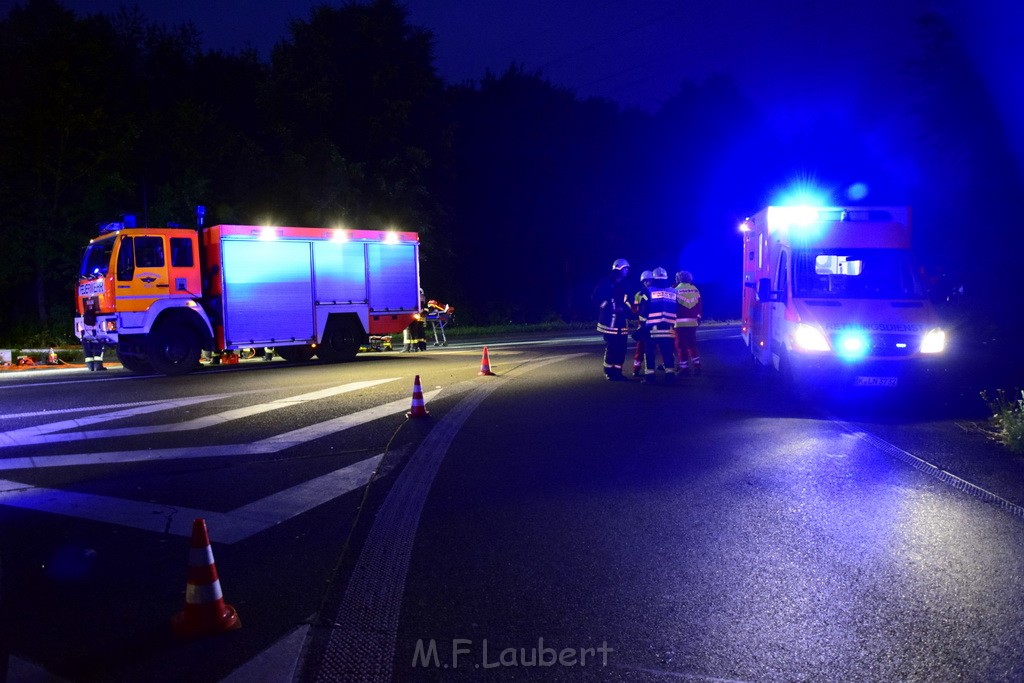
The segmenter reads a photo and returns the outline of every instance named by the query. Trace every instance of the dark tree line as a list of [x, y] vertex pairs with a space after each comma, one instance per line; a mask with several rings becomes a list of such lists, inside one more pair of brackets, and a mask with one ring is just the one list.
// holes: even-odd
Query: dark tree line
[[[147, 225], [192, 224], [196, 204], [207, 206], [207, 223], [265, 223], [410, 229], [421, 233], [422, 276], [427, 295], [457, 304], [463, 323], [593, 319], [589, 291], [614, 258], [627, 257], [640, 268], [690, 269], [703, 287], [711, 316], [728, 317], [738, 312], [738, 221], [771, 200], [771, 190], [801, 176], [837, 190], [858, 179], [872, 184], [872, 203], [912, 203], [926, 228], [919, 242], [934, 261], [986, 281], [970, 238], [955, 228], [997, 220], [1019, 194], [1020, 176], [979, 82], [940, 18], [923, 18], [923, 58], [887, 80], [873, 99], [847, 102], [844, 116], [814, 115], [795, 130], [780, 132], [729, 78], [686, 83], [655, 113], [624, 109], [608, 101], [583, 98], [515, 65], [472, 84], [447, 85], [434, 70], [432, 33], [411, 25], [397, 0], [377, 0], [314, 8], [263, 61], [255, 52], [203, 51], [194, 26], [155, 27], [136, 11], [81, 17], [56, 0], [26, 0], [0, 22], [0, 240], [1, 337], [25, 329], [69, 330], [79, 255], [99, 224], [131, 212]], [[976, 107], [952, 106], [968, 98]], [[982, 239], [989, 250], [998, 238]]]

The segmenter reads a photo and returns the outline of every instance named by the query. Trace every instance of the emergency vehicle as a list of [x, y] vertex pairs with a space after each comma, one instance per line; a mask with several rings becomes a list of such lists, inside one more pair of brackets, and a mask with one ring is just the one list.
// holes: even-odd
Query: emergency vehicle
[[742, 337], [757, 361], [778, 371], [784, 380], [824, 388], [843, 386], [895, 387], [914, 383], [937, 370], [946, 348], [946, 335], [916, 273], [911, 256], [911, 211], [909, 207], [807, 207], [769, 206], [741, 223], [743, 241]]
[[221, 352], [256, 347], [272, 347], [286, 361], [304, 361], [316, 356], [327, 363], [352, 360], [368, 337], [402, 332], [419, 310], [418, 234], [413, 232], [237, 225], [217, 225], [205, 228], [137, 227], [130, 216], [124, 222], [106, 224], [85, 250], [77, 290], [76, 337], [115, 347], [123, 367], [138, 373], [184, 374], [199, 366], [202, 351]]

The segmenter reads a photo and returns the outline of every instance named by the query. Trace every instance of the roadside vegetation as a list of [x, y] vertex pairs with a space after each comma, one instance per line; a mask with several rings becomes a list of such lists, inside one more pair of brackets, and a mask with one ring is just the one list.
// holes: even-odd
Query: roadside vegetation
[[1024, 390], [1015, 393], [1009, 393], [1000, 389], [991, 394], [985, 390], [980, 394], [993, 414], [990, 419], [987, 431], [990, 437], [1009, 448], [1013, 453], [1024, 453]]

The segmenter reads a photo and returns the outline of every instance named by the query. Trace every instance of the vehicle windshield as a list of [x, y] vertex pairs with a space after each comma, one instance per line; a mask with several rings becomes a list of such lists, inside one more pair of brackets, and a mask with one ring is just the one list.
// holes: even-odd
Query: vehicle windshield
[[793, 253], [794, 295], [800, 297], [845, 298], [865, 299], [924, 298], [923, 290], [911, 264], [909, 252], [895, 249], [817, 249], [797, 251]]
[[115, 240], [111, 237], [93, 242], [86, 250], [84, 256], [80, 276], [84, 278], [93, 278], [105, 276], [108, 272]]

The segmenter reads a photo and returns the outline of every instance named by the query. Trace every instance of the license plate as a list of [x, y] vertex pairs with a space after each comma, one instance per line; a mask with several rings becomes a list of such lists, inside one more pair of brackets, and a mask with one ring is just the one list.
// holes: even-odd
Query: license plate
[[893, 387], [897, 386], [897, 377], [885, 377], [863, 376], [855, 377], [854, 386], [869, 387]]

